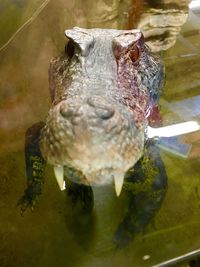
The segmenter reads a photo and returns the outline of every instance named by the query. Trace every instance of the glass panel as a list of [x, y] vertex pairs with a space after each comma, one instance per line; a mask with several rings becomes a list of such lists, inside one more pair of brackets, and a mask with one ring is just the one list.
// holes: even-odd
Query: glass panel
[[[160, 138], [152, 143], [145, 144], [144, 157], [126, 176], [127, 180], [120, 196], [116, 197], [113, 185], [93, 188], [94, 198], [94, 207], [91, 213], [90, 192], [77, 188], [67, 180], [65, 191], [60, 191], [51, 165], [47, 165], [45, 172], [45, 188], [32, 213], [29, 208], [21, 217], [20, 210], [16, 205], [26, 186], [24, 146], [26, 130], [32, 125], [46, 119], [51, 103], [48, 87], [48, 71], [50, 60], [64, 51], [66, 41], [64, 30], [74, 27], [123, 29], [140, 28], [144, 34], [147, 45], [163, 59], [166, 74], [164, 89], [159, 101], [159, 107], [156, 111], [164, 126], [190, 121], [200, 121], [200, 1], [190, 1], [125, 0], [121, 1], [115, 0], [80, 1], [48, 0], [5, 0], [0, 2], [0, 167], [0, 266], [18, 267], [71, 266], [91, 267], [96, 266], [136, 266], [140, 267], [152, 266], [185, 254], [200, 248], [199, 228], [200, 224], [200, 135], [199, 131], [179, 136], [167, 138]], [[87, 196], [85, 203], [89, 203], [85, 211], [80, 200], [76, 206], [73, 202], [83, 194]], [[108, 110], [100, 115], [105, 116], [110, 114]], [[130, 182], [133, 176], [136, 182]]]

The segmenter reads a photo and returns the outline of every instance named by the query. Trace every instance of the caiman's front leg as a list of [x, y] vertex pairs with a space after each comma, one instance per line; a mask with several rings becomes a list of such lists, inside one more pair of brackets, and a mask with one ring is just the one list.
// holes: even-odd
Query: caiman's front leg
[[25, 156], [26, 166], [27, 184], [27, 188], [24, 192], [24, 194], [20, 200], [19, 199], [18, 204], [21, 208], [22, 215], [24, 211], [25, 211], [29, 206], [32, 210], [34, 206], [37, 198], [42, 192], [42, 188], [44, 183], [44, 173], [45, 161], [42, 156], [39, 145], [40, 134], [41, 130], [44, 125], [43, 121], [36, 124], [35, 124], [27, 130], [25, 137]]
[[164, 164], [160, 155], [159, 150], [155, 145], [154, 142], [149, 141], [149, 142], [146, 146], [143, 157], [137, 162], [133, 169], [130, 169], [126, 175], [126, 180], [123, 188], [127, 191], [129, 199], [129, 205], [128, 210], [125, 216], [115, 232], [114, 239], [118, 247], [123, 247], [127, 245], [135, 236], [138, 233], [145, 230], [145, 228], [150, 222], [153, 218], [160, 207], [164, 199], [167, 189], [167, 176]]

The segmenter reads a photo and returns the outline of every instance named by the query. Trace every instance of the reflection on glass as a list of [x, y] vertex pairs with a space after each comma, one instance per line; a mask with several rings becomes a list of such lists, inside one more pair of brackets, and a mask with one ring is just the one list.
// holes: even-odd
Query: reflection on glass
[[148, 138], [159, 137], [170, 137], [185, 134], [193, 132], [200, 130], [200, 126], [198, 122], [196, 121], [187, 121], [189, 122], [185, 122], [167, 126], [162, 127], [158, 128], [153, 128], [149, 126], [148, 126], [147, 130], [147, 134]]
[[194, 0], [190, 2], [189, 7], [191, 9], [195, 9], [193, 10], [198, 9], [200, 8], [200, 1], [198, 0]]

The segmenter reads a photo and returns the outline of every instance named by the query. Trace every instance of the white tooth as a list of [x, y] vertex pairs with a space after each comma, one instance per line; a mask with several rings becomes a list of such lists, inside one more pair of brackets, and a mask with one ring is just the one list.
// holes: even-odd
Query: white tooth
[[63, 166], [54, 166], [54, 171], [57, 182], [61, 191], [66, 189], [66, 187], [64, 179], [64, 170]]
[[114, 177], [115, 189], [117, 197], [118, 196], [120, 195], [122, 188], [123, 184], [124, 176], [123, 174], [116, 174]]

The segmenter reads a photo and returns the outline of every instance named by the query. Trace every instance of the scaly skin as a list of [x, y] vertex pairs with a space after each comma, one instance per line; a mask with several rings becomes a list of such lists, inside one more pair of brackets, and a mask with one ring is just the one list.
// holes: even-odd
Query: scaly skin
[[[38, 195], [40, 195], [43, 183], [45, 161], [55, 166], [63, 166], [66, 177], [72, 181], [81, 185], [78, 191], [76, 186], [72, 185], [69, 192], [76, 203], [78, 195], [86, 196], [83, 200], [84, 207], [93, 202], [93, 198], [90, 186], [112, 183], [113, 179], [123, 181], [125, 175], [130, 168], [135, 165], [144, 153], [145, 130], [151, 118], [149, 118], [154, 111], [161, 93], [164, 73], [162, 64], [159, 58], [151, 53], [145, 44], [142, 33], [138, 30], [131, 30], [127, 31], [107, 29], [82, 29], [78, 27], [65, 31], [69, 41], [64, 54], [52, 60], [49, 71], [49, 81], [52, 104], [45, 124], [39, 123], [27, 130], [25, 150], [28, 185], [24, 195], [19, 202], [22, 212], [29, 206], [33, 206]], [[77, 195], [75, 191], [82, 192]], [[91, 204], [88, 209], [91, 210]]]
[[70, 41], [63, 55], [52, 60], [49, 72], [50, 91], [52, 103], [46, 123], [38, 123], [28, 129], [26, 135], [25, 150], [27, 181], [27, 188], [18, 203], [21, 207], [22, 214], [29, 207], [33, 208], [37, 197], [41, 194], [44, 181], [44, 169], [46, 161], [51, 164], [63, 166], [66, 177], [72, 181], [67, 183], [67, 195], [72, 199], [73, 211], [77, 211], [75, 218], [75, 234], [79, 235], [79, 231], [85, 222], [89, 223], [89, 229], [93, 229], [92, 224], [93, 195], [91, 185], [95, 184], [99, 185], [113, 182], [114, 176], [120, 179], [125, 177], [124, 193], [128, 195], [129, 203], [127, 212], [115, 231], [113, 239], [117, 247], [123, 247], [131, 241], [137, 233], [144, 230], [159, 208], [164, 198], [167, 188], [167, 176], [158, 150], [151, 141], [144, 146], [145, 139], [144, 132], [149, 122], [153, 123], [158, 122], [157, 101], [162, 90], [163, 68], [159, 58], [153, 56], [145, 45], [142, 34], [138, 30], [126, 31], [94, 29], [90, 30], [75, 28], [66, 32]]
[[[163, 67], [159, 58], [151, 54], [147, 46], [145, 46], [142, 33], [138, 30], [122, 31], [123, 30], [89, 29], [74, 28], [65, 32], [70, 41], [63, 56], [52, 60], [49, 72], [50, 76], [50, 89], [52, 104], [46, 123], [41, 135], [40, 147], [43, 156], [50, 164], [63, 166], [69, 179], [87, 185], [99, 185], [113, 182], [113, 177], [121, 177], [139, 160], [143, 153], [145, 138], [144, 133], [148, 123], [148, 117], [154, 102], [159, 97], [162, 88], [163, 74]], [[68, 168], [73, 169], [80, 172], [80, 179], [74, 180], [74, 176], [69, 175]]]

